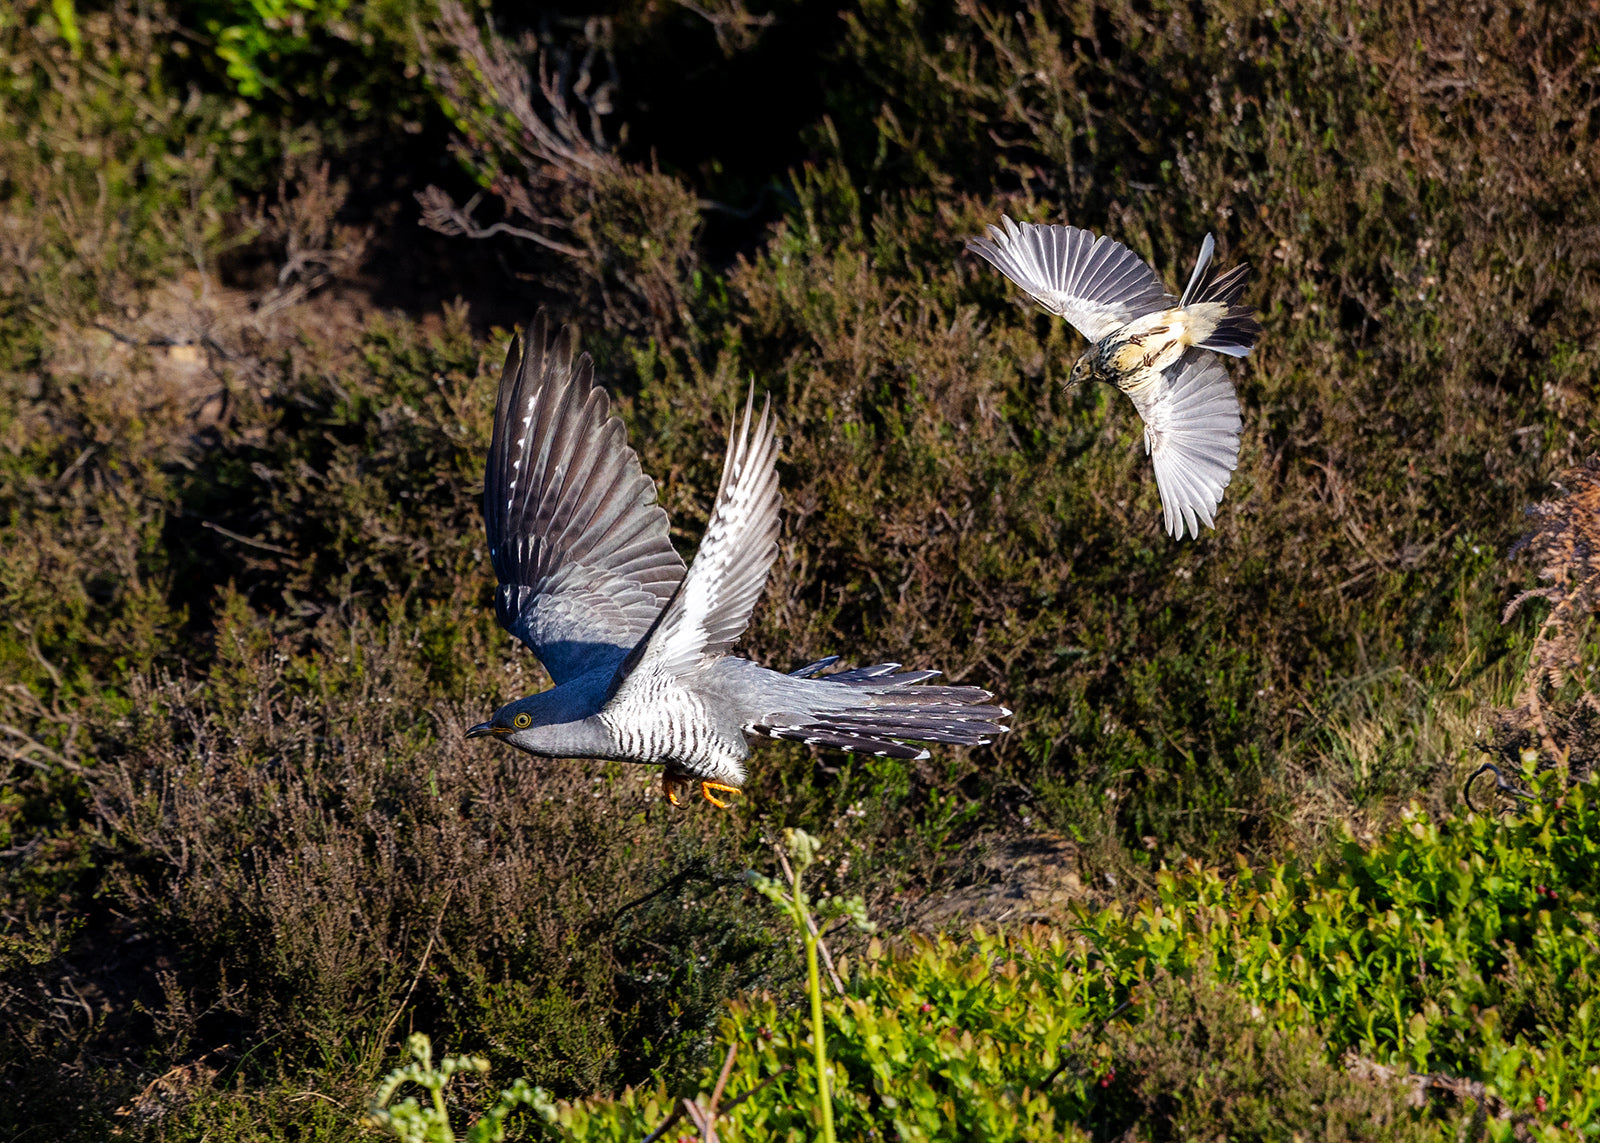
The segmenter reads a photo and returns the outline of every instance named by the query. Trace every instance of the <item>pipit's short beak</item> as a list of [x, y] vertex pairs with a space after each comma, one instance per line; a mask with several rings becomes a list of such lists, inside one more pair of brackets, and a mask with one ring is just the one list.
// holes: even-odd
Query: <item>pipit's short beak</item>
[[474, 726], [466, 732], [466, 737], [470, 739], [488, 736], [492, 734], [494, 729], [493, 724], [489, 722], [485, 722]]

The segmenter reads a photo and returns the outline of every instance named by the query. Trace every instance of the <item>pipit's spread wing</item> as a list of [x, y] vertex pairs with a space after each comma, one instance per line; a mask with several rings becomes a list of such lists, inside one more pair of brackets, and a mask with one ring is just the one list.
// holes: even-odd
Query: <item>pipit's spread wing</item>
[[484, 514], [491, 559], [497, 577], [496, 610], [498, 621], [534, 651], [556, 684], [598, 670], [613, 671], [649, 629], [684, 577], [686, 567], [669, 542], [667, 513], [657, 505], [654, 481], [643, 474], [620, 419], [609, 414], [608, 396], [594, 383], [591, 360], [584, 354], [574, 365], [569, 337], [549, 339], [543, 314], [529, 324], [525, 345], [511, 344], [500, 384], [492, 441], [485, 473]]
[[1213, 527], [1213, 514], [1236, 467], [1242, 423], [1238, 400], [1229, 377], [1215, 354], [1192, 347], [1156, 381], [1129, 393], [1146, 427], [1146, 446], [1154, 466], [1168, 532], [1181, 540], [1185, 529], [1198, 539], [1200, 522]]
[[1141, 316], [1166, 308], [1172, 302], [1153, 270], [1131, 250], [1114, 239], [1071, 226], [1017, 223], [1002, 215], [1004, 229], [988, 226], [989, 237], [968, 240], [967, 249], [981, 255], [1051, 312], [1066, 319], [1093, 343]]
[[617, 680], [640, 667], [675, 678], [725, 654], [744, 631], [778, 551], [780, 495], [776, 467], [778, 447], [768, 399], [752, 434], [754, 391], [752, 386], [741, 426], [736, 424], [730, 436], [721, 484], [703, 540], [685, 578], [656, 625], [623, 666]]

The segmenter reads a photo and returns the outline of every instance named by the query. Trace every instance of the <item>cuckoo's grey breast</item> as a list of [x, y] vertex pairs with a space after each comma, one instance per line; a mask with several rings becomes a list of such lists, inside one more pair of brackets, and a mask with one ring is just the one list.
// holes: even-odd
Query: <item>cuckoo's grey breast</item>
[[484, 515], [491, 560], [497, 578], [496, 611], [501, 624], [539, 657], [556, 686], [505, 704], [468, 736], [496, 738], [536, 756], [613, 759], [664, 766], [664, 790], [675, 803], [677, 786], [695, 780], [708, 802], [726, 805], [717, 795], [739, 792], [754, 734], [852, 750], [913, 757], [922, 751], [909, 741], [981, 745], [1006, 729], [998, 720], [1010, 714], [982, 688], [923, 686], [931, 671], [897, 674], [895, 663], [824, 675], [819, 663], [788, 676], [728, 654], [748, 625], [778, 551], [781, 500], [777, 471], [779, 444], [769, 399], [757, 405], [753, 384], [729, 435], [722, 478], [698, 552], [687, 569], [670, 542], [666, 515], [585, 355], [575, 358], [570, 337], [550, 335], [542, 316], [529, 325], [525, 345], [512, 345], [502, 377], [485, 479]]

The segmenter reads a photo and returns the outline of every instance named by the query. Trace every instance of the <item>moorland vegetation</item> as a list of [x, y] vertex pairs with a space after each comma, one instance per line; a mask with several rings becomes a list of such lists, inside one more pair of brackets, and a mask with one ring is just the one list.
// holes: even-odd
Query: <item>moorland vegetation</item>
[[[839, 983], [822, 981], [840, 1138], [1574, 1138], [1598, 1122], [1594, 633], [1600, 535], [1594, 382], [1600, 346], [1600, 22], [1586, 5], [1280, 0], [556, 4], [542, 14], [445, 0], [22, 0], [0, 16], [0, 1092], [4, 1139], [376, 1139], [362, 1113], [414, 1033], [486, 1060], [444, 1088], [460, 1126], [519, 1076], [548, 1094], [504, 1121], [520, 1137], [639, 1138], [724, 1084], [724, 1138], [812, 1138], [815, 1080], [802, 941], [747, 879], [791, 827], [819, 837], [817, 898], [860, 896], [877, 933], [827, 933]], [[762, 745], [738, 809], [668, 808], [639, 768], [536, 762], [461, 737], [499, 702], [540, 686], [539, 666], [494, 624], [478, 503], [499, 365], [514, 326], [540, 307], [580, 330], [685, 549], [704, 528], [732, 414], [752, 378], [773, 393], [785, 442], [783, 547], [742, 653], [784, 669], [828, 655], [933, 667], [1004, 696], [1016, 729], [996, 746], [905, 763]], [[1135, 412], [1111, 390], [1062, 388], [1080, 342], [961, 248], [1001, 214], [1112, 232], [1178, 284], [1208, 230], [1228, 263], [1249, 260], [1265, 336], [1234, 373], [1246, 420], [1242, 457], [1212, 533], [1181, 545], [1166, 538]], [[1488, 760], [1526, 795], [1476, 798], [1461, 785]]]

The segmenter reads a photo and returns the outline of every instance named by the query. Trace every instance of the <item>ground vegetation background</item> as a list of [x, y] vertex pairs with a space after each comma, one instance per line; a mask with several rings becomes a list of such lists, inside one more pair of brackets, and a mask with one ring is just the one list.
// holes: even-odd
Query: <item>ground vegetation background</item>
[[[727, 1128], [751, 1139], [809, 1134], [783, 1084], [803, 1079], [797, 943], [745, 880], [788, 826], [822, 839], [817, 892], [862, 894], [879, 940], [840, 934], [841, 1125], [886, 1137], [1292, 1138], [1570, 1137], [1593, 1125], [1595, 972], [1593, 605], [1600, 537], [1594, 382], [1600, 347], [1600, 8], [1579, 4], [1038, 0], [1026, 4], [639, 0], [524, 8], [442, 0], [19, 0], [0, 11], [0, 1015], [0, 1138], [365, 1139], [364, 1102], [414, 1030], [564, 1100], [560, 1125], [513, 1117], [512, 1132], [612, 1138], [658, 1123], [675, 1096], [710, 1090], [732, 1043], [740, 1090], [782, 1075]], [[783, 549], [742, 651], [771, 666], [893, 660], [994, 689], [1016, 712], [1014, 733], [993, 747], [905, 764], [763, 745], [736, 811], [666, 807], [638, 768], [534, 762], [461, 737], [495, 705], [544, 683], [537, 663], [494, 625], [478, 507], [495, 384], [512, 328], [540, 307], [579, 329], [691, 556], [716, 488], [727, 424], [751, 380], [773, 392], [785, 436]], [[1182, 545], [1166, 537], [1136, 414], [1111, 390], [1062, 388], [1080, 341], [961, 248], [1000, 214], [1112, 232], [1179, 284], [1208, 230], [1226, 262], [1249, 261], [1265, 336], [1234, 374], [1245, 412], [1243, 454], [1212, 534]], [[1463, 780], [1488, 760], [1536, 801], [1504, 795], [1463, 804]], [[455, 1086], [464, 1123], [489, 1080]]]

